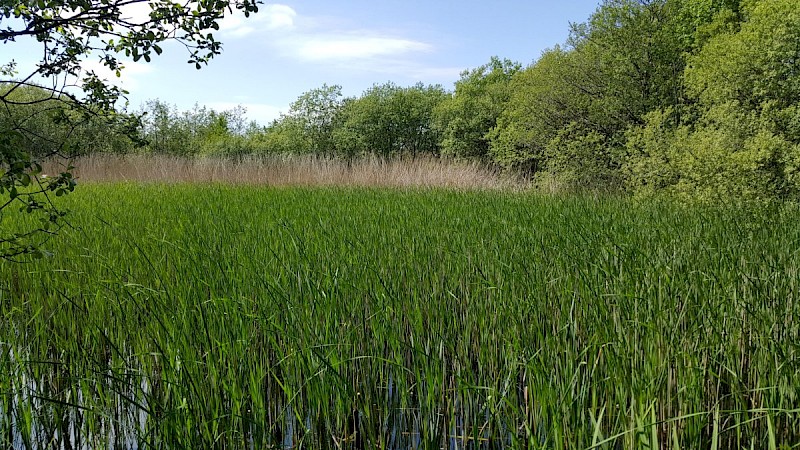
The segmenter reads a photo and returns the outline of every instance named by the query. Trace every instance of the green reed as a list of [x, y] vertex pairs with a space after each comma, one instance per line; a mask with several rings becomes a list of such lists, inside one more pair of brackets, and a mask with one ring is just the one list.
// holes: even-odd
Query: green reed
[[[49, 243], [55, 256], [39, 261], [0, 264], [0, 442], [17, 447], [240, 448], [299, 446], [306, 448], [774, 448], [800, 445], [799, 211], [789, 206], [758, 211], [723, 206], [712, 210], [610, 198], [553, 198], [527, 194], [433, 190], [319, 189], [114, 184], [85, 186], [61, 202], [71, 210], [71, 225]], [[26, 217], [10, 215], [0, 226], [19, 226]]]

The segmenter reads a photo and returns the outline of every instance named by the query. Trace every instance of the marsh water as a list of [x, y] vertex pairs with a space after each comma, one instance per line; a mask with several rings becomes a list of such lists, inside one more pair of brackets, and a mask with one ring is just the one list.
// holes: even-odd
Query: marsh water
[[[304, 410], [287, 401], [283, 392], [266, 392], [269, 422], [258, 422], [249, 407], [239, 412], [241, 421], [233, 421], [221, 416], [216, 441], [198, 430], [192, 430], [193, 419], [189, 406], [181, 403], [177, 409], [166, 411], [156, 403], [163, 395], [161, 382], [152, 383], [152, 377], [138, 371], [85, 373], [79, 376], [70, 373], [64, 364], [56, 361], [21, 360], [8, 350], [6, 362], [25, 363], [25, 367], [36, 367], [33, 374], [20, 371], [3, 389], [0, 404], [0, 442], [3, 448], [34, 450], [40, 449], [87, 450], [95, 449], [134, 450], [149, 448], [174, 448], [177, 443], [218, 446], [222, 448], [373, 448], [376, 439], [383, 449], [429, 448], [433, 443], [423, 430], [432, 420], [444, 427], [436, 437], [436, 447], [453, 450], [504, 447], [513, 440], [509, 431], [492, 432], [490, 412], [487, 408], [481, 414], [484, 424], [470, 423], [476, 414], [465, 410], [460, 396], [443, 400], [442, 409], [429, 417], [423, 417], [421, 407], [411, 405], [400, 395], [392, 377], [381, 389], [384, 404], [392, 405], [390, 409], [366, 411], [353, 409], [339, 429], [333, 429], [335, 421], [324, 412]], [[371, 414], [383, 415], [378, 429], [365, 429], [376, 422], [365, 417]], [[223, 423], [241, 423], [237, 429], [222, 429]], [[341, 412], [330, 411], [333, 416]]]

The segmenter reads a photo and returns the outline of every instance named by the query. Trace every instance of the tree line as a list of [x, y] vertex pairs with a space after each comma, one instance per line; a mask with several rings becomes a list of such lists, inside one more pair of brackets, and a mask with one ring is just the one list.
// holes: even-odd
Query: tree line
[[[693, 200], [744, 199], [797, 200], [800, 193], [800, 11], [795, 0], [605, 0], [585, 23], [572, 24], [567, 42], [549, 49], [528, 66], [496, 57], [480, 67], [463, 72], [453, 89], [421, 84], [405, 87], [392, 83], [378, 84], [356, 97], [343, 97], [341, 86], [323, 86], [302, 94], [281, 117], [264, 127], [246, 121], [244, 108], [219, 112], [200, 107], [182, 113], [163, 101], [150, 101], [128, 121], [114, 122], [122, 131], [109, 130], [107, 123], [88, 121], [70, 135], [76, 148], [92, 151], [164, 153], [185, 156], [209, 155], [234, 157], [253, 154], [300, 153], [352, 158], [363, 155], [396, 156], [427, 156], [482, 160], [540, 183], [554, 183], [566, 190], [611, 190], [643, 195], [662, 193]], [[37, 116], [7, 107], [0, 117], [4, 121], [11, 114]], [[50, 121], [41, 135], [52, 136], [58, 126]], [[132, 126], [138, 139], [126, 139]], [[44, 104], [28, 103], [25, 108], [42, 108]], [[35, 88], [17, 94], [35, 96]]]

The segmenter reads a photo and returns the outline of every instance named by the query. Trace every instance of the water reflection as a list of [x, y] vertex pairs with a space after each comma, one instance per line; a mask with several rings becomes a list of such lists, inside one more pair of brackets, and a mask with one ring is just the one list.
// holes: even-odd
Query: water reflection
[[[253, 411], [251, 404], [242, 411], [232, 411], [226, 416], [207, 419], [195, 413], [203, 408], [192, 408], [183, 400], [176, 402], [165, 380], [144, 374], [141, 370], [112, 371], [108, 370], [77, 374], [71, 373], [67, 364], [16, 359], [9, 351], [4, 366], [15, 368], [10, 373], [0, 374], [0, 432], [0, 447], [31, 450], [48, 449], [78, 450], [101, 449], [136, 450], [146, 448], [172, 448], [181, 446], [227, 448], [373, 448], [404, 449], [413, 448], [484, 449], [504, 447], [512, 441], [510, 433], [490, 427], [491, 418], [487, 408], [476, 414], [461, 395], [441, 399], [440, 404], [433, 409], [423, 407], [416, 395], [403, 397], [393, 377], [389, 377], [386, 385], [376, 389], [381, 404], [373, 403], [370, 409], [354, 409], [348, 413], [336, 410], [321, 411], [300, 408], [302, 395], [295, 396], [293, 404], [280, 390], [264, 391], [266, 411]], [[206, 434], [214, 429], [216, 434]]]

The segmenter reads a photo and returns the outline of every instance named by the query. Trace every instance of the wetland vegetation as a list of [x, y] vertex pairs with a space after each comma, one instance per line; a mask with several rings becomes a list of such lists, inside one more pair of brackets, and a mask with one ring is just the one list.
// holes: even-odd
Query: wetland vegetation
[[27, 263], [0, 263], [0, 435], [17, 448], [263, 448], [275, 446], [366, 448], [774, 448], [800, 440], [798, 285], [798, 209], [786, 206], [758, 214], [727, 208], [696, 208], [601, 197], [546, 197], [529, 193], [370, 188], [318, 188], [115, 183], [86, 185], [61, 201], [71, 210], [70, 223], [50, 245], [55, 256]]

